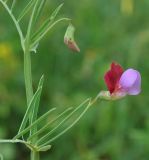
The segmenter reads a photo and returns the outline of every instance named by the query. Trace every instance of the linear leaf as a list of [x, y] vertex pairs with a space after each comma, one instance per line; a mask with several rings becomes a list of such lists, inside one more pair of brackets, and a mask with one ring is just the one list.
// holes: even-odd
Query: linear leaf
[[36, 0], [30, 0], [26, 6], [24, 8], [17, 19], [17, 21], [19, 21], [26, 15], [33, 5], [35, 3], [32, 3]]
[[[39, 107], [40, 100], [42, 89], [40, 90], [39, 95], [36, 100], [34, 104], [34, 107], [32, 111], [33, 111], [33, 113], [31, 119], [31, 124], [37, 119], [37, 115]], [[43, 74], [42, 77], [41, 77], [38, 85], [38, 89], [37, 89], [38, 91], [40, 87], [41, 89], [43, 87], [44, 78]], [[32, 134], [36, 132], [37, 128], [37, 126], [33, 126], [35, 127], [31, 128]]]
[[0, 160], [4, 160], [3, 157], [2, 153], [1, 155], [0, 153]]
[[35, 133], [28, 138], [28, 142], [29, 141], [38, 135], [43, 132], [53, 123], [58, 120], [64, 115], [71, 110], [72, 110], [72, 107], [71, 107], [69, 108], [68, 108], [60, 114], [53, 119], [45, 125]]
[[53, 108], [51, 109], [39, 118], [29, 126], [16, 135], [13, 139], [17, 139], [24, 135], [25, 134], [29, 131], [30, 131], [30, 129], [36, 125], [37, 125], [48, 117], [50, 113], [54, 111], [56, 108]]
[[29, 120], [30, 114], [31, 114], [35, 103], [38, 98], [39, 98], [42, 88], [38, 88], [38, 90], [37, 90], [32, 98], [32, 99], [27, 109], [23, 119], [21, 125], [19, 129], [19, 130], [18, 134], [19, 133], [22, 131], [24, 130], [22, 129], [24, 129], [26, 125], [28, 120]]
[[38, 10], [36, 11], [35, 22], [36, 22], [38, 18], [39, 20], [39, 18], [41, 14], [43, 9], [46, 2], [46, 0], [41, 0], [38, 5]]
[[46, 32], [44, 31], [48, 29], [47, 28], [51, 25], [53, 21], [56, 17], [63, 5], [63, 3], [59, 5], [53, 12], [49, 17], [50, 18], [47, 18], [43, 24], [37, 31], [33, 36], [32, 39], [32, 41], [36, 41], [34, 40], [38, 38], [36, 37], [39, 37], [42, 33]]
[[40, 151], [46, 151], [50, 149], [51, 149], [51, 145], [49, 145], [41, 147], [37, 150]]
[[13, 0], [12, 3], [11, 8], [11, 12], [15, 6], [16, 2], [16, 0]]
[[[86, 100], [81, 104], [73, 111], [60, 123], [52, 130], [51, 129], [51, 133], [50, 132], [41, 138], [36, 142], [37, 145], [41, 144], [41, 147], [46, 145], [52, 142], [58, 138], [65, 133], [77, 123], [83, 115], [84, 115], [91, 105], [91, 101], [92, 100], [88, 99]], [[61, 125], [69, 118], [79, 109], [87, 102], [89, 101], [88, 105], [86, 107], [76, 119], [74, 122], [67, 127], [61, 132], [49, 140], [47, 139], [49, 135], [51, 135], [52, 132], [54, 131]], [[41, 143], [45, 140], [48, 140], [44, 143], [42, 143], [44, 144]]]
[[37, 141], [37, 144], [40, 144], [40, 142], [45, 141], [47, 139], [48, 139], [49, 136], [55, 131], [64, 123], [72, 116], [74, 115], [72, 114], [75, 114], [85, 103], [89, 101], [89, 99], [86, 100], [82, 103], [75, 109], [67, 116], [55, 127], [48, 133]]
[[59, 5], [53, 12], [50, 17], [50, 19], [51, 21], [55, 19], [60, 10], [64, 4], [65, 3], [63, 3]]
[[7, 0], [2, 0], [6, 3], [9, 1]]
[[27, 31], [25, 42], [28, 47], [30, 44], [30, 42], [31, 34], [35, 23], [34, 19], [35, 21], [36, 12], [38, 9], [38, 5], [40, 1], [41, 0], [36, 0], [34, 4], [33, 10], [31, 14], [28, 26]]
[[39, 43], [39, 42], [50, 30], [51, 29], [57, 24], [60, 22], [65, 21], [70, 21], [70, 19], [68, 18], [60, 18], [62, 19], [58, 19], [58, 20], [54, 22], [46, 28], [46, 30], [42, 32], [42, 33], [38, 35], [34, 41], [32, 41], [32, 44], [30, 45], [31, 51], [33, 47], [38, 43]]
[[24, 37], [21, 29], [19, 24], [14, 16], [6, 3], [7, 2], [5, 2], [2, 0], [0, 0], [0, 2], [1, 2], [3, 6], [6, 10], [14, 23], [20, 37], [20, 41], [21, 41], [22, 48], [24, 48]]

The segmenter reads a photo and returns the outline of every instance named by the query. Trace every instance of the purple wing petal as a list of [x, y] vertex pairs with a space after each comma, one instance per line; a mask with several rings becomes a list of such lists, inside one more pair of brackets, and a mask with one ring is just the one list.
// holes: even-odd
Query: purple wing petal
[[122, 75], [119, 82], [120, 85], [125, 92], [127, 92], [127, 94], [132, 95], [136, 95], [140, 93], [141, 89], [141, 77], [139, 72], [133, 69], [129, 69], [125, 71]]

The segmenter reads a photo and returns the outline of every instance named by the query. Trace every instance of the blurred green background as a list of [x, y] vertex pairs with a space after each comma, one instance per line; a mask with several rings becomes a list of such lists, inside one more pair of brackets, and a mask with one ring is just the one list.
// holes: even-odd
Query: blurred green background
[[[52, 29], [41, 43], [36, 54], [32, 53], [32, 69], [34, 90], [37, 87], [38, 81], [42, 74], [45, 74], [45, 79], [40, 110], [40, 114], [47, 111], [50, 107], [56, 107], [59, 109], [65, 109], [69, 106], [77, 106], [84, 100], [89, 97], [95, 97], [99, 91], [106, 89], [103, 78], [104, 74], [113, 60], [118, 62], [125, 68], [134, 68], [140, 71], [142, 78], [142, 92], [138, 97], [133, 96], [127, 97], [125, 99], [113, 102], [102, 101], [97, 102], [88, 112], [75, 127], [52, 144], [53, 146], [51, 150], [41, 155], [42, 160], [140, 160], [149, 160], [149, 154], [149, 84], [149, 21], [148, 17], [149, 13], [149, 0], [82, 0], [78, 1], [74, 0], [66, 0], [60, 16], [64, 15], [73, 19], [73, 23], [76, 28], [76, 38], [81, 50], [79, 54], [71, 52], [63, 43], [63, 37], [67, 26], [64, 22]], [[25, 90], [23, 72], [23, 53], [21, 49], [17, 32], [9, 16], [0, 4], [0, 139], [5, 138], [11, 138], [16, 134], [26, 108]], [[23, 145], [0, 145], [0, 151], [6, 160], [24, 160], [29, 159], [29, 152]], [[49, 0], [46, 5], [44, 15], [40, 22], [59, 5], [63, 1], [59, 0]], [[18, 0], [14, 15], [18, 15], [24, 5], [28, 1]], [[21, 25], [25, 31], [29, 14]]]

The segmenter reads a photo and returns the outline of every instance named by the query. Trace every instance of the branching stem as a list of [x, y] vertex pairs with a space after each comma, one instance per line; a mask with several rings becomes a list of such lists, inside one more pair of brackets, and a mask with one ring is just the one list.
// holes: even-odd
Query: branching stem
[[0, 0], [1, 3], [8, 13], [13, 21], [15, 25], [20, 37], [21, 45], [24, 51], [24, 37], [21, 29], [19, 24], [16, 19], [7, 5], [6, 2], [5, 2], [2, 0]]
[[[26, 36], [23, 36], [23, 34], [19, 24], [19, 21], [17, 21], [12, 11], [14, 7], [16, 0], [13, 0], [13, 2], [11, 8], [9, 8], [7, 4], [7, 0], [0, 0], [0, 2], [3, 6], [10, 16], [18, 32], [20, 38], [21, 44], [24, 54], [24, 73], [25, 85], [27, 101], [27, 105], [28, 107], [33, 97], [32, 75], [31, 70], [31, 49], [35, 47], [39, 42], [48, 32], [51, 29], [57, 24], [62, 21], [70, 21], [70, 19], [66, 18], [61, 18], [44, 28], [43, 32], [40, 32], [34, 36], [32, 36], [36, 22], [38, 18], [36, 16], [37, 11], [38, 11], [40, 16], [41, 7], [42, 7], [44, 3], [44, 0], [42, 4], [40, 0], [36, 0], [33, 2], [34, 6], [33, 9], [28, 26]], [[52, 138], [48, 141], [41, 145], [37, 143], [32, 143], [35, 141], [28, 141], [17, 139], [12, 139], [0, 140], [0, 143], [20, 143], [26, 145], [31, 151], [31, 160], [38, 160], [40, 159], [39, 154], [40, 149], [46, 149], [43, 147], [48, 147], [49, 150], [49, 146], [45, 146], [48, 144], [52, 142], [58, 138], [66, 132], [75, 125], [86, 112], [90, 107], [91, 105], [95, 103], [98, 98], [98, 95], [93, 101], [87, 100], [89, 102], [87, 106], [83, 111], [76, 119], [76, 120], [61, 132], [59, 134]], [[33, 130], [34, 126], [38, 124], [36, 123], [40, 121], [39, 120], [37, 121], [33, 119], [31, 114], [28, 115], [30, 115], [29, 122], [29, 127], [28, 127], [23, 131], [22, 132], [26, 133], [29, 129], [30, 131], [30, 139], [31, 137], [36, 139], [39, 133], [43, 131], [44, 128], [34, 133]], [[55, 128], [54, 128], [52, 132], [54, 131], [63, 123], [74, 113], [81, 107], [81, 105], [75, 110], [67, 117]], [[43, 139], [39, 139], [39, 142], [41, 142]], [[19, 20], [23, 17], [21, 16]], [[58, 119], [61, 116], [59, 115]], [[23, 15], [25, 14], [23, 11]], [[14, 137], [16, 138], [18, 135]], [[82, 103], [86, 103], [86, 100], [85, 102]], [[22, 134], [21, 136], [24, 134], [20, 133]], [[38, 9], [39, 6], [39, 11]], [[46, 137], [43, 138], [45, 139]]]

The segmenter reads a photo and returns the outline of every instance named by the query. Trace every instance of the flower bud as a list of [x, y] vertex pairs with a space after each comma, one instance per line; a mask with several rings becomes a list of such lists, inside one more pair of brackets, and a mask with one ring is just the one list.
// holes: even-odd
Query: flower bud
[[64, 42], [68, 47], [69, 48], [74, 51], [79, 52], [80, 52], [80, 50], [74, 39], [74, 34], [75, 30], [74, 26], [70, 23], [66, 31], [64, 38]]

